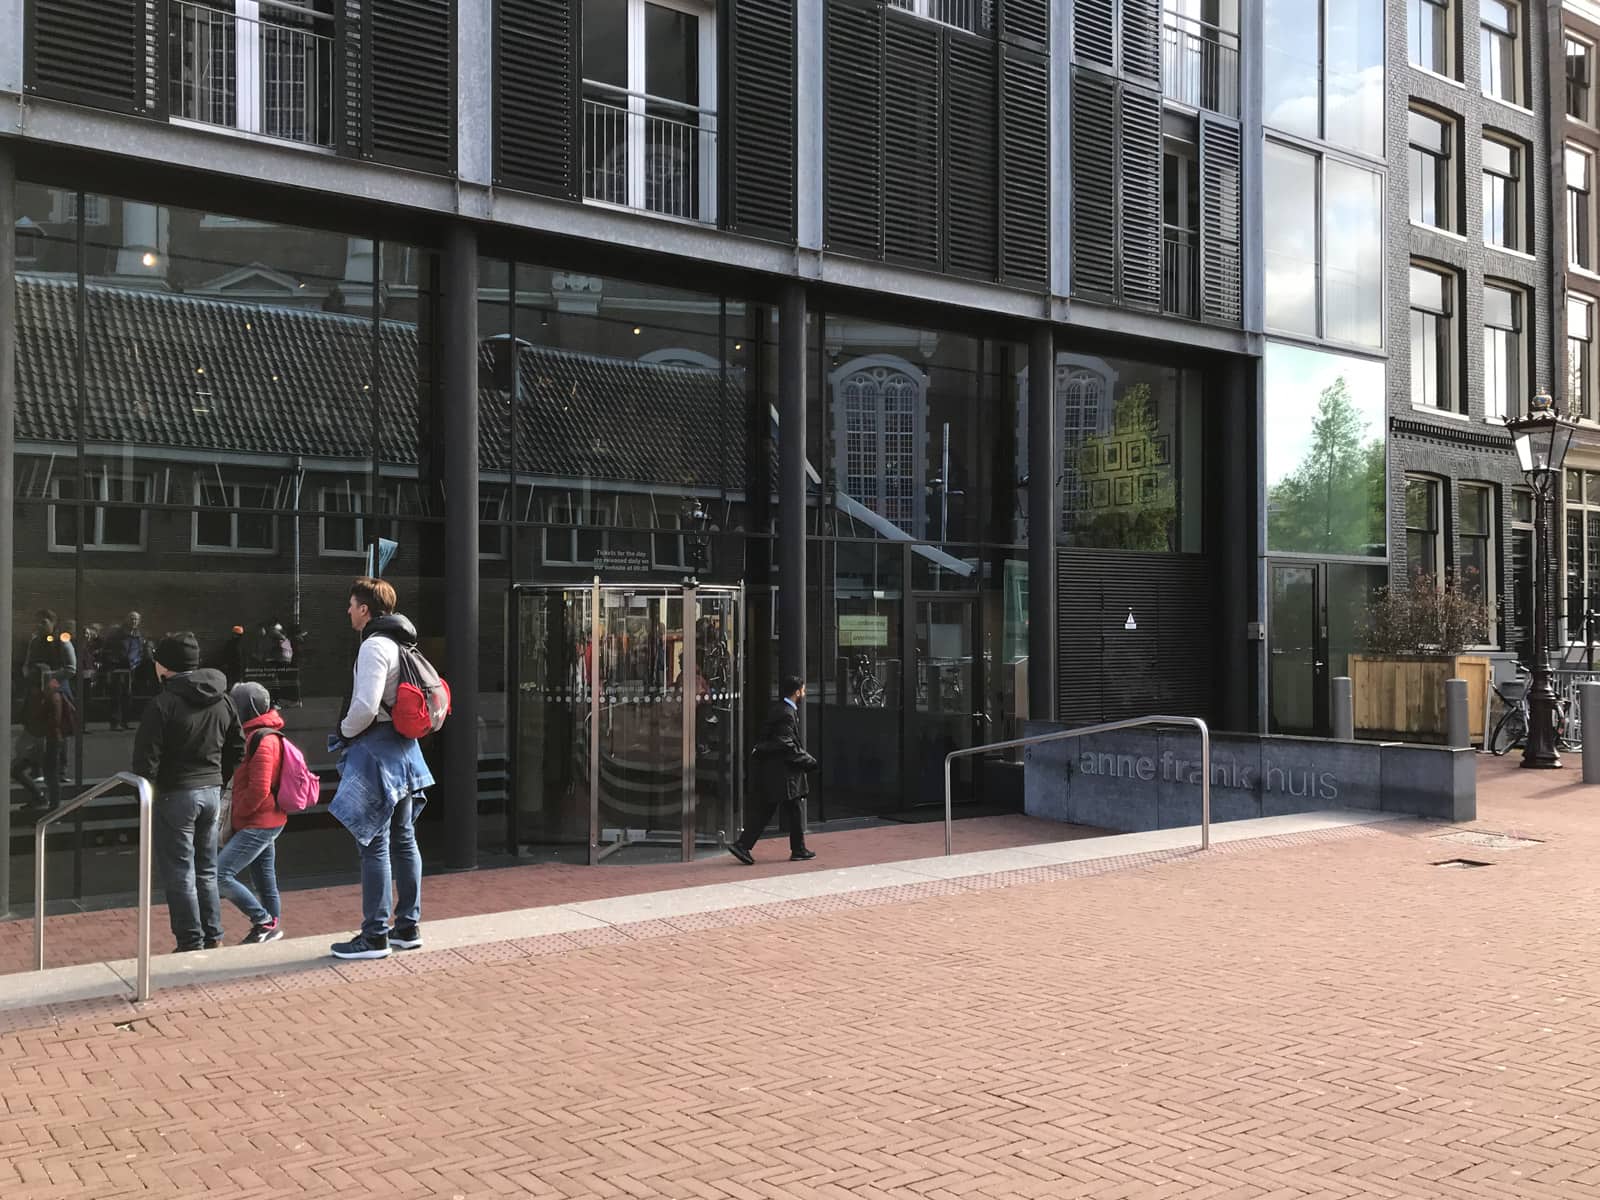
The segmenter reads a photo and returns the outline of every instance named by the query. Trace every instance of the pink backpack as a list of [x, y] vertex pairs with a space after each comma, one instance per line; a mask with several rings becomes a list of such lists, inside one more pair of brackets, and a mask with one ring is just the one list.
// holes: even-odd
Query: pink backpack
[[277, 808], [287, 814], [303, 812], [315, 806], [320, 801], [321, 779], [310, 769], [300, 749], [279, 730], [259, 730], [253, 736], [254, 741], [251, 753], [260, 746], [260, 739], [267, 734], [276, 734], [280, 739], [282, 751], [274, 794]]

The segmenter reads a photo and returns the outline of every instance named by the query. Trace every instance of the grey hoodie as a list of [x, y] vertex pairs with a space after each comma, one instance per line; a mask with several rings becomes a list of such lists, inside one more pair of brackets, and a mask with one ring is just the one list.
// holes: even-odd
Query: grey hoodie
[[131, 771], [153, 781], [160, 790], [188, 790], [221, 786], [225, 779], [230, 779], [244, 752], [240, 721], [228, 698], [226, 680], [221, 671], [202, 669], [170, 677], [159, 694], [147, 705], [135, 738]]

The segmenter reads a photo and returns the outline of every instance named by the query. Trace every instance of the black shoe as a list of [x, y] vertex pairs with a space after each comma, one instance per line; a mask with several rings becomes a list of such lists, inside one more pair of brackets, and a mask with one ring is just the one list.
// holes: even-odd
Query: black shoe
[[223, 943], [220, 939], [207, 939], [203, 945], [203, 949], [208, 950], [216, 949], [221, 947]]
[[199, 945], [177, 945], [172, 952], [176, 954], [194, 952], [198, 952], [206, 947]]
[[419, 925], [397, 925], [389, 930], [388, 943], [393, 949], [402, 951], [418, 949], [423, 945]]
[[755, 861], [751, 853], [740, 845], [736, 843], [729, 843], [726, 848], [733, 856], [745, 865], [754, 865]]
[[357, 933], [350, 941], [331, 945], [331, 952], [334, 957], [342, 959], [381, 959], [389, 956], [390, 950], [387, 936], [383, 934], [371, 935]]
[[799, 851], [792, 852], [789, 861], [804, 861], [816, 858], [816, 853], [808, 849], [803, 849]]
[[269, 923], [253, 925], [250, 931], [241, 941], [240, 945], [259, 944], [280, 939], [284, 936], [280, 921], [274, 917]]

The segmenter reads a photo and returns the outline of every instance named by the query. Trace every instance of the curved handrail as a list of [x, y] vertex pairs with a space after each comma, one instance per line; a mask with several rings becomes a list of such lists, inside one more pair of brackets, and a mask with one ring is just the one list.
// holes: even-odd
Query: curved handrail
[[145, 1001], [150, 998], [150, 939], [153, 811], [154, 789], [149, 780], [130, 772], [118, 772], [39, 818], [35, 828], [35, 970], [45, 968], [46, 836], [48, 827], [92, 801], [124, 785], [132, 787], [137, 792], [139, 808], [139, 828], [137, 882], [137, 932], [138, 938], [136, 1000]]
[[952, 762], [956, 758], [1139, 727], [1158, 725], [1187, 725], [1196, 728], [1201, 738], [1202, 802], [1200, 850], [1209, 849], [1210, 801], [1211, 776], [1210, 767], [1210, 739], [1209, 728], [1205, 721], [1197, 717], [1157, 715], [1116, 721], [1041, 734], [956, 750], [946, 754], [944, 765], [945, 810], [944, 825], [946, 857], [952, 854]]

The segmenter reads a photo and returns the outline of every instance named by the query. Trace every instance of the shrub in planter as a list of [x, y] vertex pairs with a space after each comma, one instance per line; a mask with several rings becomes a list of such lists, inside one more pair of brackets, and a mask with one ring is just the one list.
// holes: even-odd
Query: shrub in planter
[[1489, 635], [1488, 605], [1463, 589], [1461, 578], [1453, 572], [1439, 588], [1431, 576], [1419, 573], [1407, 588], [1380, 588], [1371, 607], [1366, 639], [1369, 652], [1351, 656], [1350, 666], [1356, 710], [1354, 719], [1358, 730], [1385, 735], [1440, 735], [1445, 731], [1444, 681], [1455, 676], [1469, 682], [1468, 714], [1473, 737], [1483, 737], [1483, 705], [1489, 684], [1490, 662], [1485, 656], [1462, 654], [1468, 646], [1485, 643]]

